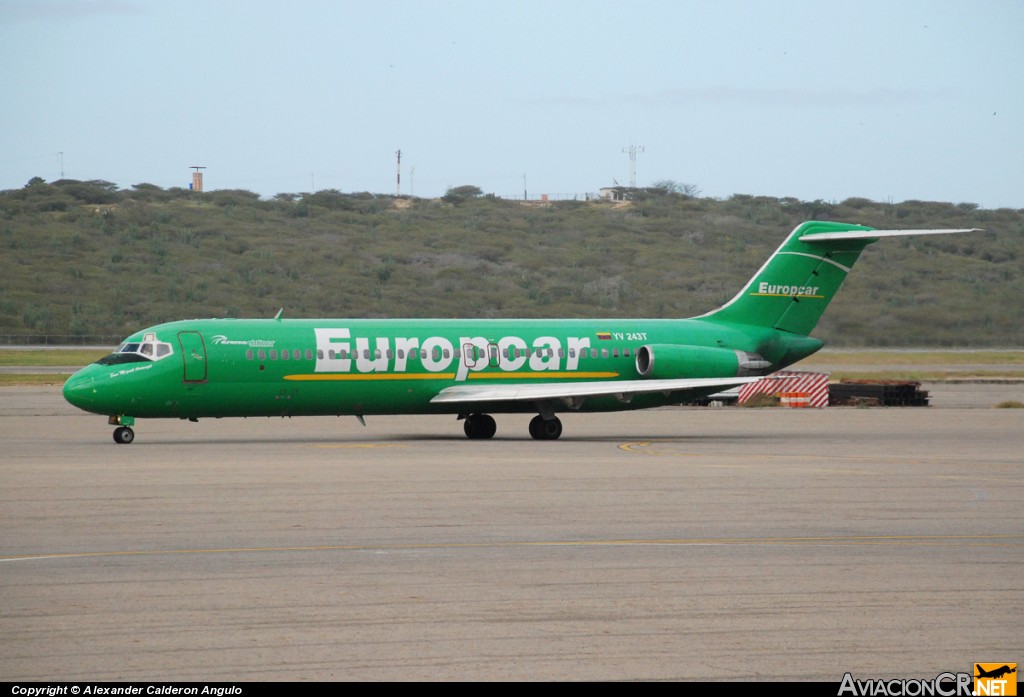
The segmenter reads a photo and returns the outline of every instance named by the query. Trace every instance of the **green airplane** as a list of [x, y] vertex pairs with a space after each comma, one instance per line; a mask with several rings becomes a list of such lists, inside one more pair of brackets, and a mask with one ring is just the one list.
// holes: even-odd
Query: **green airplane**
[[857, 225], [814, 221], [800, 224], [735, 297], [712, 312], [691, 319], [399, 320], [359, 319], [241, 319], [186, 320], [158, 325], [132, 334], [111, 354], [71, 375], [62, 390], [67, 401], [83, 410], [108, 416], [117, 444], [133, 442], [135, 418], [178, 418], [333, 415], [355, 415], [363, 424], [365, 415], [454, 414], [464, 422], [465, 434], [472, 439], [491, 439], [497, 428], [491, 413], [536, 413], [528, 431], [535, 440], [557, 439], [563, 431], [558, 412], [634, 410], [683, 403], [748, 382], [799, 361], [821, 348], [824, 342], [808, 336], [865, 247], [883, 237], [966, 232], [973, 230], [879, 230]]

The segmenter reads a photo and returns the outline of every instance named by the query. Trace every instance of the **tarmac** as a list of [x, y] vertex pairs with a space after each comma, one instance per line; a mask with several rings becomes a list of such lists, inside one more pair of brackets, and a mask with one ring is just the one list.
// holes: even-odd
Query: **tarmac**
[[1024, 399], [1020, 385], [929, 385], [930, 408], [677, 408], [603, 415], [566, 414], [560, 441], [532, 441], [525, 415], [496, 415], [498, 434], [492, 441], [467, 441], [454, 417], [368, 417], [365, 429], [353, 418], [138, 421], [134, 445], [115, 445], [105, 418], [76, 411], [61, 399], [59, 387], [0, 387], [0, 681], [531, 680], [811, 680], [838, 683], [847, 671], [857, 679], [933, 678], [941, 672], [969, 672], [974, 662], [1024, 662], [1024, 636], [1019, 628], [1024, 604], [1024, 409], [992, 409], [994, 403]]

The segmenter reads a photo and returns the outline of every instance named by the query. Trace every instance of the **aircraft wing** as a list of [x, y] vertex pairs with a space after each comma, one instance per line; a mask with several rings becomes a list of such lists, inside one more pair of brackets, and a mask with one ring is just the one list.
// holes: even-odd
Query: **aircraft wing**
[[462, 403], [531, 402], [553, 400], [562, 400], [571, 406], [578, 406], [584, 399], [592, 397], [613, 397], [627, 403], [634, 395], [650, 393], [706, 392], [707, 388], [724, 389], [759, 380], [764, 376], [754, 377], [659, 379], [651, 380], [601, 381], [570, 383], [563, 382], [555, 383], [487, 384], [461, 384], [442, 389], [430, 402], [447, 404]]

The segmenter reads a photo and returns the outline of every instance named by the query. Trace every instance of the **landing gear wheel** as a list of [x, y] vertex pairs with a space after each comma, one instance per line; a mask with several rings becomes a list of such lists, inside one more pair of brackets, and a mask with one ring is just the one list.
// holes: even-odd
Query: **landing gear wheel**
[[473, 414], [466, 417], [464, 424], [464, 429], [466, 436], [470, 439], [490, 439], [496, 434], [496, 423], [492, 417], [486, 414]]
[[541, 440], [554, 440], [559, 438], [562, 432], [562, 425], [560, 421], [556, 416], [548, 420], [538, 415], [532, 419], [529, 425], [529, 433], [534, 439]]
[[133, 429], [127, 426], [123, 426], [115, 429], [113, 433], [113, 440], [119, 444], [129, 444], [133, 442], [135, 435]]

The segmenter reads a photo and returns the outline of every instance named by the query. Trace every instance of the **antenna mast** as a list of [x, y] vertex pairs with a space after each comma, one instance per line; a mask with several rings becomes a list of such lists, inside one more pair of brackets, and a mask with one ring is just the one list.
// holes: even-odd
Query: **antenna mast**
[[628, 153], [630, 161], [630, 188], [636, 188], [636, 161], [638, 153], [643, 153], [645, 150], [644, 146], [639, 146], [631, 145], [622, 149], [622, 153]]
[[401, 184], [401, 151], [400, 149], [396, 151], [397, 162], [396, 185], [396, 196], [399, 197], [401, 196], [400, 190]]

